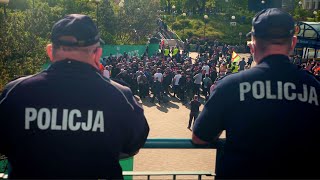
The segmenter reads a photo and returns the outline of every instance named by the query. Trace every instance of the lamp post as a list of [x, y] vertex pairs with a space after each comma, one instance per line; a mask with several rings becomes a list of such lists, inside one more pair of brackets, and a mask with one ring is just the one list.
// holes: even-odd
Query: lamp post
[[314, 19], [314, 21], [316, 21], [317, 11], [313, 11]]
[[3, 4], [4, 12], [4, 18], [6, 19], [7, 14], [6, 13], [6, 6], [9, 2], [9, 0], [0, 0], [0, 4]]
[[176, 16], [175, 18], [176, 10], [175, 12], [176, 6], [174, 5], [173, 4], [172, 9], [173, 13], [174, 21], [176, 21]]
[[[299, 10], [302, 9], [303, 5], [302, 1], [300, 1], [298, 2]], [[299, 13], [300, 13], [300, 12], [299, 11]]]
[[267, 3], [263, 0], [261, 2], [262, 6], [262, 9], [265, 9], [265, 3]]
[[[183, 24], [183, 37], [184, 35], [185, 25], [185, 21]], [[183, 14], [182, 12], [183, 19], [185, 19], [186, 15], [185, 11]]]
[[[229, 5], [226, 5], [225, 12], [228, 12], [228, 9]], [[230, 0], [225, 0], [225, 3], [228, 3], [229, 1]], [[221, 8], [221, 12], [223, 10], [222, 6]]]
[[242, 32], [239, 32], [239, 37], [240, 41], [239, 39], [239, 45], [241, 45], [242, 34], [243, 36]]
[[236, 26], [236, 22], [235, 21], [236, 17], [233, 15], [232, 17], [231, 15], [232, 22], [231, 20], [230, 25], [232, 28], [232, 37], [231, 35], [232, 39], [233, 43], [234, 41], [234, 37], [233, 39], [234, 35], [234, 30], [235, 28], [234, 27]]
[[208, 15], [204, 15], [204, 24], [205, 22], [204, 31], [204, 39], [206, 39], [206, 29], [208, 17]]

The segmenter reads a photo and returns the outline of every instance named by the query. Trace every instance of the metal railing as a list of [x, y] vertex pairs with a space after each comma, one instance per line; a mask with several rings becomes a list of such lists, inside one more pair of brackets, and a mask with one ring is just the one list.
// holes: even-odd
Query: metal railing
[[197, 145], [193, 144], [191, 139], [175, 138], [148, 138], [143, 148], [148, 149], [152, 148], [153, 149], [216, 149], [218, 150], [223, 147], [224, 141], [226, 140], [222, 139], [219, 139], [215, 144], [201, 145]]
[[[219, 159], [221, 155], [221, 148], [223, 148], [224, 142], [226, 140], [222, 139], [218, 140], [215, 144], [201, 145], [196, 145], [192, 143], [191, 139], [183, 139], [163, 138], [148, 138], [143, 148], [146, 149], [216, 149], [217, 151], [216, 155], [216, 159]], [[151, 175], [152, 176], [160, 176], [171, 175], [173, 176], [173, 180], [175, 180], [177, 175], [197, 175], [199, 180], [201, 180], [201, 179], [203, 175], [208, 176], [215, 176], [215, 173], [210, 171], [124, 171], [123, 174], [125, 176], [147, 176], [147, 179], [149, 180]]]
[[[143, 148], [144, 149], [215, 149], [217, 150], [216, 155], [216, 159], [219, 159], [221, 155], [221, 148], [223, 148], [224, 142], [226, 140], [222, 139], [218, 140], [215, 144], [201, 145], [196, 145], [192, 143], [191, 139], [187, 139], [163, 138], [148, 138]], [[125, 176], [147, 176], [147, 179], [149, 180], [151, 175], [152, 176], [163, 176], [172, 175], [174, 180], [175, 180], [177, 175], [194, 175], [198, 176], [198, 179], [201, 179], [203, 175], [208, 176], [213, 176], [215, 175], [213, 171], [159, 171], [124, 171], [123, 174]], [[8, 177], [4, 174], [4, 173], [0, 173], [0, 179]]]

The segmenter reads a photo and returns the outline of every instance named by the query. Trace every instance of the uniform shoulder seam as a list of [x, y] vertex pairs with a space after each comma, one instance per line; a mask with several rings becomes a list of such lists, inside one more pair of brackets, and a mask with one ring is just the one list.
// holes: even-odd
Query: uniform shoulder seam
[[41, 72], [36, 74], [24, 77], [18, 78], [20, 79], [14, 80], [17, 82], [12, 81], [14, 82], [12, 82], [13, 84], [11, 88], [10, 86], [4, 98], [0, 100], [0, 104], [2, 104], [4, 100], [8, 97], [12, 90], [18, 86], [18, 85], [26, 80], [36, 76], [43, 72], [42, 70]]
[[102, 80], [106, 82], [113, 87], [119, 92], [120, 92], [120, 93], [124, 98], [129, 106], [130, 106], [132, 110], [134, 110], [134, 106], [131, 104], [126, 96], [119, 88], [115, 86], [109, 81], [105, 79], [102, 75], [97, 72], [96, 73]]

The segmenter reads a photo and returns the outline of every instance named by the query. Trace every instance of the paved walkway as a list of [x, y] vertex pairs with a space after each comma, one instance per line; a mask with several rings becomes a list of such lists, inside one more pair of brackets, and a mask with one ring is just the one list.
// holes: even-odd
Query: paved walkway
[[[174, 150], [142, 149], [139, 154], [135, 157], [134, 170], [141, 171], [214, 171], [215, 163], [215, 150], [182, 150], [184, 149]], [[148, 99], [143, 101], [146, 116], [150, 126], [150, 138], [191, 138], [192, 132], [187, 129], [187, 125], [190, 111], [187, 107], [181, 104], [177, 99], [173, 98], [169, 103], [164, 104], [152, 103], [148, 102]], [[192, 179], [196, 179], [196, 176], [178, 176], [177, 179], [183, 178]], [[152, 177], [152, 179], [170, 179], [170, 177]], [[203, 105], [201, 107], [202, 110]]]

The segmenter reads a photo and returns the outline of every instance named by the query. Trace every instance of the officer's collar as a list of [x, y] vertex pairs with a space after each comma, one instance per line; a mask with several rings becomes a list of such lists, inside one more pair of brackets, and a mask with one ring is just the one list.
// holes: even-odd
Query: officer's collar
[[265, 57], [261, 60], [259, 64], [264, 63], [289, 63], [290, 61], [288, 56], [279, 54], [273, 54], [275, 55], [270, 55]]
[[91, 65], [87, 63], [82, 62], [77, 60], [69, 59], [64, 59], [66, 60], [61, 60], [53, 63], [48, 69], [48, 70], [61, 69], [67, 70], [80, 71], [94, 71], [98, 72], [98, 70], [94, 67]]

